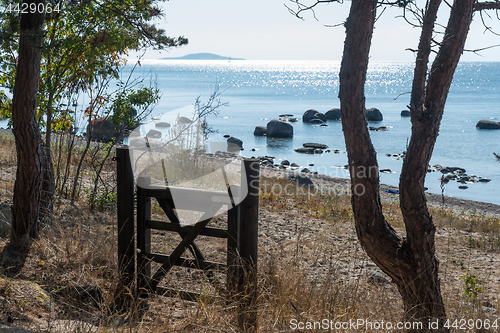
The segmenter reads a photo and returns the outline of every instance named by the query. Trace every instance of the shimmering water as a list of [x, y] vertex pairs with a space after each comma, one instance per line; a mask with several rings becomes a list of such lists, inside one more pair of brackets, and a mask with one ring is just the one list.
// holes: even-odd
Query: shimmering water
[[[279, 114], [289, 113], [300, 119], [305, 110], [314, 109], [323, 112], [339, 106], [338, 93], [339, 86], [338, 75], [341, 63], [325, 61], [199, 61], [164, 60], [144, 62], [135, 74], [145, 76], [153, 74], [156, 78], [163, 96], [152, 116], [158, 116], [180, 108], [190, 108], [198, 96], [205, 101], [218, 83], [224, 91], [221, 98], [230, 105], [221, 109], [219, 116], [208, 118], [209, 123], [220, 132], [212, 136], [210, 140], [223, 141], [223, 135], [229, 134], [244, 141], [244, 156], [273, 155], [279, 160], [287, 159], [302, 166], [315, 165], [309, 169], [334, 176], [348, 177], [347, 170], [338, 167], [347, 164], [347, 154], [325, 153], [321, 155], [305, 155], [294, 152], [294, 148], [301, 147], [304, 142], [317, 142], [327, 144], [332, 149], [346, 151], [340, 122], [328, 122], [326, 127], [294, 122], [294, 139], [271, 139], [253, 136], [254, 126], [265, 126], [269, 120], [277, 119]], [[455, 75], [448, 99], [440, 131], [431, 163], [465, 168], [468, 174], [492, 179], [489, 183], [467, 184], [468, 190], [458, 190], [459, 183], [452, 181], [445, 186], [445, 194], [475, 200], [500, 204], [500, 164], [492, 152], [500, 153], [500, 130], [493, 131], [477, 130], [474, 125], [481, 119], [500, 119], [500, 63], [460, 63]], [[384, 132], [371, 132], [373, 143], [378, 153], [379, 167], [394, 170], [392, 174], [381, 174], [381, 182], [397, 186], [402, 162], [386, 155], [404, 152], [410, 134], [411, 126], [409, 118], [401, 118], [400, 113], [409, 103], [413, 63], [370, 63], [366, 86], [366, 108], [377, 107], [384, 114], [384, 120], [373, 126], [387, 126], [391, 130]], [[428, 173], [426, 184], [430, 192], [441, 193], [439, 178], [441, 173]]]

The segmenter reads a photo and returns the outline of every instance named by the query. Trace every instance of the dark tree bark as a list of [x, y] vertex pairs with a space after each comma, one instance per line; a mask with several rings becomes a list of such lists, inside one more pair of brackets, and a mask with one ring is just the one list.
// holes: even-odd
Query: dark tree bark
[[440, 320], [439, 331], [448, 331], [443, 326], [446, 315], [438, 275], [439, 262], [435, 256], [435, 228], [428, 210], [424, 190], [424, 183], [427, 169], [437, 137], [446, 99], [456, 67], [464, 48], [465, 41], [472, 18], [474, 0], [455, 0], [442, 43], [427, 80], [427, 70], [432, 34], [440, 0], [430, 0], [427, 7], [417, 56], [411, 100], [412, 135], [400, 178], [400, 203], [406, 228], [406, 239], [401, 239], [384, 219], [380, 197], [378, 165], [375, 152], [370, 138], [364, 113], [365, 109], [364, 87], [375, 18], [376, 1], [353, 0], [349, 17], [346, 23], [346, 37], [340, 73], [340, 85], [341, 117], [351, 173], [352, 200], [357, 236], [369, 256], [397, 285], [405, 306], [405, 320], [422, 322], [422, 331], [429, 331], [428, 320]]
[[[36, 117], [36, 103], [39, 84], [41, 53], [41, 44], [43, 36], [43, 29], [44, 13], [37, 12], [33, 13], [22, 13], [21, 18], [19, 48], [19, 53], [12, 104], [12, 110], [13, 132], [15, 137], [17, 157], [17, 170], [12, 210], [13, 215], [11, 241], [13, 245], [20, 245], [30, 238], [38, 237], [39, 230], [39, 210], [42, 182], [42, 174], [45, 163], [44, 150], [41, 143], [41, 136]], [[44, 4], [44, 0], [26, 0], [22, 2], [28, 4], [28, 8], [31, 3]]]
[[435, 256], [435, 227], [427, 207], [424, 186], [427, 170], [437, 137], [448, 93], [456, 67], [463, 52], [473, 13], [474, 0], [456, 0], [453, 5], [444, 37], [429, 74], [423, 95], [420, 89], [415, 89], [412, 95], [412, 103], [410, 107], [412, 126], [412, 133], [400, 178], [400, 205], [406, 228], [407, 238], [404, 245], [412, 255], [414, 260], [410, 274], [404, 277], [404, 283], [398, 286], [405, 305], [405, 312], [409, 318], [446, 318], [445, 309], [441, 295], [438, 274], [439, 262]]

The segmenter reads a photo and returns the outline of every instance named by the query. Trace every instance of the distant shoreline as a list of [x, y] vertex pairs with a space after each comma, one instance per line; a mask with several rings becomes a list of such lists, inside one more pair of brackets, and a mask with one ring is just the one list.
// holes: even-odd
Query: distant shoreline
[[160, 58], [160, 60], [225, 60], [229, 61], [234, 60], [246, 60], [242, 58], [236, 58], [228, 56], [223, 56], [211, 53], [196, 53], [194, 54], [189, 54], [184, 56], [178, 57], [170, 57]]

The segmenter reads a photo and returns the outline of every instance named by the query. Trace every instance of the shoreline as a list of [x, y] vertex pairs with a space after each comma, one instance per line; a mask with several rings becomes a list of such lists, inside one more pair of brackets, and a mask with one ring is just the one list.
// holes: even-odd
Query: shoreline
[[[500, 218], [500, 205], [445, 195], [430, 193], [426, 192], [427, 203], [429, 207], [438, 208], [451, 209], [460, 212], [465, 212], [470, 214], [483, 215], [489, 217]], [[321, 174], [303, 173], [296, 171], [285, 169], [277, 169], [261, 166], [261, 176], [272, 177], [286, 177], [287, 173], [289, 175], [300, 173], [309, 177], [317, 188], [329, 190], [337, 190], [339, 195], [350, 194], [350, 179], [329, 176]], [[386, 190], [398, 190], [398, 187], [384, 184], [380, 184], [380, 188], [381, 198], [383, 202], [399, 202], [399, 194], [386, 193]], [[11, 130], [0, 128], [0, 133], [8, 133], [12, 134]]]
[[[427, 203], [429, 208], [436, 208], [449, 209], [474, 215], [483, 215], [487, 217], [500, 218], [500, 205], [455, 197], [436, 194], [426, 192]], [[317, 188], [328, 190], [336, 190], [339, 195], [350, 194], [350, 180], [348, 179], [333, 177], [326, 175], [306, 173], [301, 173], [311, 179]], [[261, 176], [270, 177], [279, 177], [284, 178], [288, 175], [296, 174], [302, 172], [283, 169], [277, 169], [265, 167], [261, 167]], [[386, 190], [398, 190], [398, 187], [384, 184], [380, 184], [380, 188], [381, 198], [383, 203], [395, 203], [399, 201], [399, 194], [394, 194], [386, 192]]]

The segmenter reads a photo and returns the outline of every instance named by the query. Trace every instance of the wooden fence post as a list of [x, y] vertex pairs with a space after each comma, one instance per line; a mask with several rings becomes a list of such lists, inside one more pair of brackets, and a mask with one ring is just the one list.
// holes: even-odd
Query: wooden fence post
[[151, 220], [151, 198], [145, 196], [143, 186], [149, 185], [151, 181], [150, 181], [149, 177], [140, 177], [137, 182], [137, 253], [137, 284], [138, 292], [141, 297], [147, 297], [150, 291], [149, 288], [149, 281], [151, 277], [151, 264], [149, 259], [144, 255], [151, 252], [151, 229], [146, 227], [146, 220]]
[[[239, 205], [236, 205], [228, 210], [228, 225], [227, 229], [228, 233], [227, 244], [227, 289], [229, 293], [228, 298], [228, 302], [234, 301], [233, 297], [238, 293], [238, 268], [239, 264], [238, 241], [238, 224], [240, 211], [239, 210]], [[240, 188], [231, 184], [231, 191], [233, 196], [238, 197], [240, 196]]]
[[243, 159], [243, 165], [245, 172], [242, 172], [242, 186], [246, 186], [248, 190], [248, 194], [239, 205], [240, 214], [239, 229], [239, 253], [241, 257], [241, 265], [239, 277], [239, 292], [240, 298], [238, 320], [240, 329], [244, 332], [257, 332], [258, 323], [257, 320], [257, 300], [258, 296], [257, 283], [257, 260], [258, 238], [258, 217], [259, 195], [259, 187], [260, 167], [258, 159]]
[[130, 156], [130, 152], [128, 146], [121, 146], [116, 148], [117, 174], [117, 217], [118, 239], [118, 265], [120, 280], [124, 287], [131, 288], [134, 281], [135, 272], [136, 268], [135, 263], [135, 237], [134, 214], [134, 179]]

